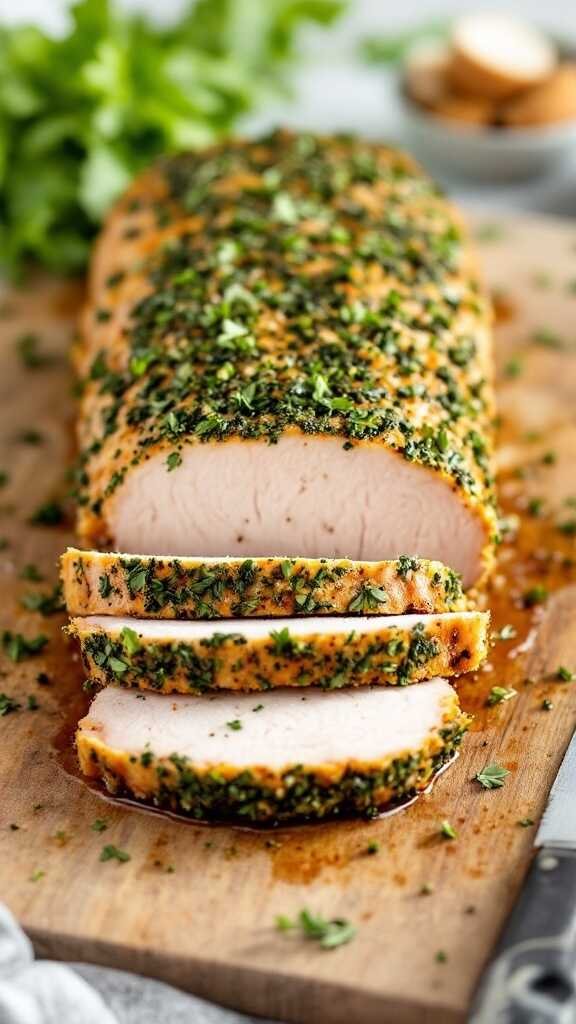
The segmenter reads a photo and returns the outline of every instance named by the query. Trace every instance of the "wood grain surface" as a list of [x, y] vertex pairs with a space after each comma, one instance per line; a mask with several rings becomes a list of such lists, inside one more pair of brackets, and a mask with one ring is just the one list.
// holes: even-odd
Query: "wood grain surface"
[[[498, 290], [497, 362], [499, 371], [501, 496], [509, 522], [519, 533], [503, 545], [491, 599], [495, 631], [510, 623], [517, 635], [494, 643], [488, 669], [460, 683], [463, 702], [477, 716], [458, 763], [439, 779], [432, 792], [405, 811], [372, 823], [345, 823], [261, 833], [191, 825], [108, 802], [62, 771], [51, 745], [82, 678], [75, 653], [61, 636], [62, 615], [43, 616], [20, 606], [23, 595], [49, 591], [56, 579], [56, 557], [73, 535], [66, 527], [29, 524], [38, 506], [64, 493], [71, 448], [72, 397], [65, 355], [73, 329], [78, 292], [71, 285], [43, 281], [4, 296], [0, 326], [0, 470], [8, 474], [0, 491], [1, 628], [31, 638], [43, 633], [50, 639], [42, 653], [15, 661], [0, 653], [0, 689], [22, 706], [0, 718], [0, 893], [45, 955], [88, 960], [147, 973], [241, 1010], [298, 1022], [425, 1024], [464, 1021], [473, 988], [518, 890], [530, 859], [535, 827], [518, 822], [538, 819], [576, 718], [576, 683], [555, 679], [559, 666], [576, 671], [576, 574], [573, 566], [576, 482], [576, 227], [536, 219], [500, 220], [500, 226], [479, 224], [479, 249], [490, 284]], [[355, 941], [328, 953], [298, 935], [276, 932], [275, 915], [296, 915], [303, 908], [352, 920], [359, 928]], [[487, 792], [473, 778], [493, 760], [511, 771], [503, 788]], [[516, 697], [488, 708], [486, 697], [494, 685], [516, 688]], [[103, 845], [113, 843], [131, 856], [126, 863], [99, 860]], [[33, 562], [45, 576], [45, 583], [21, 580], [22, 568]], [[443, 839], [439, 828], [445, 819], [457, 830], [457, 839]], [[37, 348], [20, 336], [37, 331]], [[92, 829], [95, 819], [106, 821], [105, 832]], [[372, 842], [380, 843], [377, 854], [366, 853]]]

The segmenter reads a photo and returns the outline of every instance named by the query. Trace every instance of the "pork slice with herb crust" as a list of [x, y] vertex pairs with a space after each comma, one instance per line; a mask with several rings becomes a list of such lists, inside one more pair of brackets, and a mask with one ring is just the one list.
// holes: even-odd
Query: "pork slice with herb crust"
[[462, 575], [465, 588], [477, 582], [491, 565], [495, 523], [491, 457], [492, 445], [491, 316], [459, 218], [434, 185], [402, 152], [359, 140], [279, 133], [255, 142], [228, 143], [208, 152], [168, 158], [138, 180], [113, 210], [97, 245], [76, 364], [83, 381], [80, 418], [79, 533], [82, 544], [153, 555], [258, 556], [346, 557], [368, 560], [397, 558], [403, 553], [444, 562]]
[[311, 617], [296, 619], [230, 619], [221, 625], [199, 621], [137, 619], [94, 616], [72, 619], [69, 631], [79, 638], [83, 659], [90, 681], [96, 685], [113, 684], [168, 693], [202, 693], [217, 690], [263, 691], [279, 687], [316, 686], [328, 689], [365, 685], [408, 685], [441, 673], [452, 676], [478, 668], [486, 654], [489, 615], [482, 612], [458, 612], [425, 616]]
[[371, 817], [400, 800], [411, 797], [426, 788], [439, 768], [452, 757], [470, 720], [461, 712], [455, 692], [444, 679], [436, 679], [404, 690], [368, 689], [333, 693], [277, 691], [256, 696], [223, 694], [202, 698], [180, 695], [172, 698], [108, 688], [98, 693], [86, 717], [80, 722], [76, 740], [82, 772], [89, 777], [102, 779], [110, 791], [199, 819], [269, 823], [357, 815]]
[[72, 615], [108, 615], [150, 618], [205, 619], [221, 618], [353, 614], [403, 614], [407, 612], [440, 612], [466, 609], [466, 602], [458, 575], [440, 563], [404, 557], [394, 561], [374, 562], [356, 562], [348, 560], [286, 558], [274, 557], [254, 559], [161, 557], [69, 549], [60, 559], [61, 578], [67, 610]]

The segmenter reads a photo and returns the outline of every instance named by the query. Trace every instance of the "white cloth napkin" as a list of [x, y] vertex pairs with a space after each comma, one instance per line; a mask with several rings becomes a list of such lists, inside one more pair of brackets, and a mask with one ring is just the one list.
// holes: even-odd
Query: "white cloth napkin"
[[50, 961], [35, 961], [32, 946], [7, 908], [0, 904], [0, 1024], [257, 1024], [253, 1019], [222, 1008], [158, 982], [125, 972], [84, 964], [62, 964]]

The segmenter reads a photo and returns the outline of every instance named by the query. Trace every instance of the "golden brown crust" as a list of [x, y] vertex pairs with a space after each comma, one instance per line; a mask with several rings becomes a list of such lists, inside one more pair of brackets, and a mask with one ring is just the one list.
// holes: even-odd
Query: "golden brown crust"
[[453, 676], [477, 669], [487, 654], [488, 613], [474, 612], [412, 619], [408, 617], [401, 625], [390, 625], [386, 617], [380, 617], [377, 631], [362, 630], [362, 619], [357, 629], [345, 633], [336, 619], [326, 619], [321, 632], [299, 634], [298, 620], [289, 628], [271, 629], [261, 636], [249, 636], [236, 632], [211, 631], [208, 625], [201, 639], [190, 636], [184, 639], [167, 624], [164, 635], [139, 633], [136, 619], [121, 630], [110, 620], [110, 626], [92, 626], [88, 620], [77, 618], [71, 621], [69, 632], [79, 639], [84, 665], [93, 685], [114, 684], [165, 693], [201, 693], [220, 690], [257, 691], [285, 687], [318, 686], [327, 689], [371, 685], [406, 685], [438, 676]]
[[444, 702], [443, 719], [437, 729], [432, 730], [417, 749], [402, 749], [394, 754], [376, 760], [349, 759], [337, 762], [291, 765], [272, 769], [262, 763], [240, 768], [221, 762], [197, 764], [178, 755], [157, 758], [151, 749], [142, 752], [112, 748], [101, 738], [99, 725], [88, 716], [79, 723], [76, 741], [81, 770], [89, 778], [102, 780], [111, 793], [132, 796], [155, 805], [206, 820], [234, 818], [256, 823], [330, 817], [334, 814], [362, 814], [370, 816], [385, 809], [390, 803], [425, 790], [436, 771], [453, 756], [471, 720], [461, 710], [454, 691]]
[[[82, 543], [102, 547], [114, 545], [109, 514], [133, 465], [161, 452], [176, 470], [183, 447], [291, 435], [338, 436], [349, 446], [385, 446], [441, 477], [471, 509], [485, 535], [484, 567], [490, 566], [495, 522], [491, 470], [492, 371], [491, 316], [459, 217], [408, 157], [384, 147], [357, 141], [276, 135], [260, 143], [231, 143], [198, 157], [185, 155], [160, 165], [139, 179], [111, 213], [96, 249], [91, 275], [90, 298], [74, 360], [85, 381], [78, 429], [84, 461], [78, 525]], [[226, 335], [230, 322], [241, 332], [239, 345]], [[177, 386], [184, 361], [188, 385], [184, 391]], [[254, 394], [261, 396], [262, 411], [254, 407]], [[236, 298], [225, 300], [231, 281]]]
[[104, 615], [178, 619], [355, 614], [397, 615], [411, 612], [428, 613], [463, 610], [468, 606], [457, 574], [438, 562], [405, 557], [399, 560], [376, 562], [358, 562], [342, 559], [264, 558], [217, 560], [126, 555], [69, 548], [59, 561], [66, 607], [70, 615]]

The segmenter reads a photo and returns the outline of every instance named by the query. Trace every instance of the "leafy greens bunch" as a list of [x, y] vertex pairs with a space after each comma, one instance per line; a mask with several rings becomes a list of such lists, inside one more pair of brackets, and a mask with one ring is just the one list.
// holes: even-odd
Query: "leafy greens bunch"
[[80, 271], [87, 261], [90, 240], [109, 205], [137, 172], [161, 153], [204, 146], [229, 133], [236, 120], [285, 88], [286, 72], [294, 58], [296, 32], [305, 21], [328, 26], [342, 10], [342, 0], [198, 0], [190, 3], [177, 23], [165, 28], [151, 23], [141, 15], [121, 12], [112, 0], [79, 0], [70, 11], [70, 29], [63, 38], [53, 38], [34, 26], [0, 27], [0, 267], [14, 276], [31, 260], [59, 272]]

